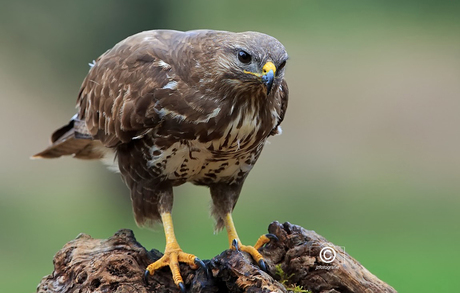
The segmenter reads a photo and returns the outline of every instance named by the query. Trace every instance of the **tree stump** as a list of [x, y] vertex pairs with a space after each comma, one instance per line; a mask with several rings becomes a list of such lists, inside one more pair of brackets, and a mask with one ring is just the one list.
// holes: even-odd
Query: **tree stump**
[[[181, 273], [188, 292], [319, 292], [323, 293], [368, 292], [396, 292], [392, 287], [377, 278], [339, 247], [329, 242], [323, 237], [314, 232], [289, 223], [272, 222], [269, 227], [269, 232], [277, 236], [279, 241], [272, 241], [260, 250], [267, 262], [268, 272], [262, 271], [249, 256], [242, 252], [231, 250], [227, 250], [210, 260], [204, 261], [208, 269], [208, 273], [204, 269], [192, 270], [185, 264], [180, 265]], [[161, 269], [149, 278], [149, 283], [145, 284], [143, 278], [144, 271], [148, 264], [160, 258], [162, 254], [157, 250], [148, 251], [135, 240], [132, 230], [120, 230], [113, 236], [105, 240], [95, 239], [85, 234], [81, 234], [64, 246], [54, 257], [54, 272], [42, 279], [37, 289], [38, 293], [70, 292], [180, 292], [173, 282], [169, 267]]]

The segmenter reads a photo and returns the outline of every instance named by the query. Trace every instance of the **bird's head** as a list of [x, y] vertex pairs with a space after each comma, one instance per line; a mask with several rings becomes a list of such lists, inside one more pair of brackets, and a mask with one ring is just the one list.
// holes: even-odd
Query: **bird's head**
[[261, 33], [253, 32], [246, 32], [242, 33], [234, 33], [222, 42], [223, 49], [221, 50], [219, 65], [220, 65], [223, 78], [242, 90], [246, 89], [250, 91], [264, 91], [267, 96], [272, 92], [272, 90], [277, 88], [284, 77], [284, 69], [288, 56], [284, 47], [279, 41], [272, 37]]
[[[284, 77], [284, 69], [288, 56], [284, 46], [276, 39], [268, 35], [256, 32], [247, 32], [237, 33], [218, 31], [199, 31], [205, 34], [208, 41], [200, 49], [201, 54], [205, 54], [201, 60], [207, 60], [206, 64], [200, 64], [201, 74], [200, 78], [202, 82], [208, 80], [216, 81], [220, 88], [213, 90], [219, 90], [227, 93], [236, 93], [254, 96], [267, 96], [274, 93], [279, 86]], [[209, 88], [208, 84], [205, 88]]]

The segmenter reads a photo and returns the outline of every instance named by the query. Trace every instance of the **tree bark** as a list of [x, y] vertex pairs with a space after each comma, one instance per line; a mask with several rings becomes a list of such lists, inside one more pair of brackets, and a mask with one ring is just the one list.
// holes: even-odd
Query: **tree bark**
[[[207, 273], [204, 269], [192, 270], [185, 264], [180, 265], [181, 273], [188, 292], [307, 292], [305, 289], [315, 293], [376, 292], [396, 292], [392, 287], [380, 280], [349, 255], [340, 247], [329, 242], [323, 237], [314, 232], [289, 223], [272, 222], [269, 227], [269, 232], [277, 236], [279, 241], [273, 240], [260, 250], [267, 263], [267, 273], [261, 270], [246, 253], [231, 250], [227, 250], [210, 260], [204, 261], [208, 269]], [[73, 292], [179, 292], [173, 281], [168, 267], [161, 269], [149, 278], [148, 285], [142, 280], [146, 266], [163, 256], [158, 250], [148, 251], [135, 240], [132, 230], [120, 230], [113, 236], [105, 240], [95, 239], [85, 234], [81, 234], [64, 246], [54, 257], [54, 272], [42, 279], [36, 291], [42, 293]]]

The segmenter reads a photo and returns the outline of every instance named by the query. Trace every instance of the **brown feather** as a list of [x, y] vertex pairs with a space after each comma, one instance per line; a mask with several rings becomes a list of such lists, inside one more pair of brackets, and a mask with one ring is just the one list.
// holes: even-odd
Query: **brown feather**
[[73, 118], [68, 124], [60, 128], [53, 133], [51, 137], [51, 145], [43, 151], [32, 156], [32, 158], [57, 158], [62, 156], [73, 155], [75, 158], [92, 160], [93, 159], [102, 159], [108, 151], [102, 144], [100, 141], [93, 140], [88, 134], [85, 123], [75, 118]]
[[[288, 88], [284, 78], [284, 65], [288, 56], [282, 44], [272, 37], [256, 32], [235, 33], [205, 30], [182, 32], [167, 30], [156, 30], [139, 33], [125, 39], [99, 57], [83, 82], [77, 101], [78, 113], [74, 123], [55, 132], [52, 146], [36, 156], [53, 157], [71, 154], [79, 158], [93, 158], [102, 149], [111, 149], [117, 151], [117, 160], [122, 177], [130, 189], [136, 221], [139, 225], [148, 225], [159, 220], [161, 211], [171, 211], [173, 198], [172, 187], [188, 182], [211, 187], [213, 202], [212, 212], [217, 221], [217, 228], [221, 228], [224, 214], [233, 210], [245, 179], [258, 158], [268, 137], [277, 133], [286, 111], [288, 99]], [[278, 68], [271, 93], [267, 96], [267, 89], [257, 77], [246, 72], [260, 73], [264, 64], [270, 60]], [[252, 62], [243, 65], [236, 56], [240, 49], [251, 54]]]

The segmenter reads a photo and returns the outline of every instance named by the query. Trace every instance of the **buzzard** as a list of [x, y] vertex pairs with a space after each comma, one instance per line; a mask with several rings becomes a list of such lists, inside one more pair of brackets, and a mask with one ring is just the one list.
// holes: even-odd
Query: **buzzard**
[[173, 203], [173, 187], [188, 182], [209, 187], [212, 200], [212, 214], [216, 220], [216, 231], [226, 227], [230, 248], [248, 252], [261, 267], [265, 269], [265, 263], [258, 249], [274, 237], [269, 234], [261, 236], [254, 246], [241, 245], [231, 216], [245, 180], [258, 158], [268, 137], [281, 133], [280, 124], [283, 120], [288, 102], [288, 89], [284, 76], [285, 66], [288, 56], [283, 45], [273, 37], [257, 32], [236, 33], [223, 31], [201, 30], [183, 32], [168, 30], [152, 30], [133, 35], [120, 42], [93, 62], [80, 90], [77, 101], [77, 113], [68, 124], [52, 133], [51, 146], [34, 156], [38, 158], [55, 158], [66, 155], [81, 159], [98, 159], [111, 158], [130, 190], [135, 219], [138, 226], [147, 226], [162, 221], [166, 238], [165, 256], [146, 267], [145, 279], [163, 266], [170, 267], [176, 285], [184, 292], [185, 286], [179, 270], [179, 262], [188, 263], [192, 268], [205, 267], [204, 263], [194, 255], [183, 252], [175, 238], [171, 214]]

